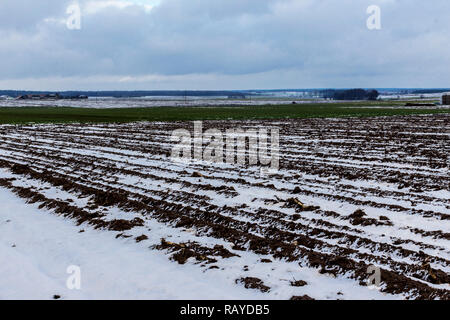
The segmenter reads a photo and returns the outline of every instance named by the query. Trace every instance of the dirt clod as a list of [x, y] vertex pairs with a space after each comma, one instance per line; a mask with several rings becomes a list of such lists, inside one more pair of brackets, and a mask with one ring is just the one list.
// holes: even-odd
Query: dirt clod
[[291, 280], [290, 285], [294, 287], [299, 287], [306, 286], [307, 284], [307, 282], [302, 280], [298, 280], [294, 281], [292, 281]]
[[290, 301], [306, 301], [311, 300], [309, 301], [316, 300], [312, 298], [307, 295], [302, 295], [304, 296], [295, 296], [291, 297]]
[[257, 289], [265, 293], [270, 291], [270, 287], [266, 286], [262, 280], [254, 277], [246, 277], [244, 278], [236, 279], [236, 284], [240, 284], [239, 283], [243, 284], [246, 289]]

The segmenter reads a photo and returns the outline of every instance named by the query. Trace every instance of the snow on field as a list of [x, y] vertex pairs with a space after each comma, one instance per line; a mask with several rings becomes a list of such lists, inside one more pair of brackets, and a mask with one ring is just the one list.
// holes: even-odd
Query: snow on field
[[[0, 213], [0, 299], [54, 299], [55, 294], [62, 299], [243, 299], [287, 299], [300, 290], [276, 291], [267, 296], [256, 290], [249, 290], [233, 284], [234, 275], [213, 270], [205, 273], [191, 264], [180, 266], [169, 261], [165, 255], [148, 249], [146, 245], [137, 244], [133, 241], [114, 239], [109, 232], [100, 232], [90, 227], [78, 227], [69, 220], [39, 209], [34, 205], [29, 205], [8, 190], [0, 189], [0, 202], [2, 206]], [[361, 299], [392, 298], [388, 296], [363, 288], [356, 290], [350, 281], [329, 279], [309, 270], [299, 270], [293, 265], [284, 270], [314, 283], [316, 287], [302, 292], [324, 299], [339, 298], [336, 292], [346, 293], [346, 298]], [[65, 283], [73, 274], [66, 271], [69, 266], [80, 266], [81, 284], [80, 289], [69, 289]], [[270, 272], [268, 269], [260, 272]]]
[[[1, 260], [13, 262], [0, 267], [3, 277], [0, 283], [0, 298], [35, 297], [50, 298], [55, 294], [68, 298], [181, 298], [287, 299], [306, 296], [318, 299], [450, 299], [450, 266], [449, 115], [439, 115], [350, 119], [318, 119], [263, 121], [204, 121], [204, 129], [252, 128], [277, 126], [280, 130], [280, 169], [272, 175], [262, 176], [259, 166], [242, 166], [197, 161], [178, 163], [171, 161], [171, 131], [182, 128], [192, 131], [192, 122], [79, 125], [75, 124], [55, 125], [0, 126], [0, 190], [13, 209], [0, 211]], [[79, 264], [83, 273], [83, 290], [75, 292], [65, 289], [66, 267]], [[380, 291], [368, 288], [368, 267], [376, 266], [381, 274]], [[40, 278], [41, 287], [29, 283], [29, 278]]]
[[[150, 107], [158, 107], [165, 106], [169, 107], [188, 106], [215, 106], [228, 105], [232, 106], [253, 105], [267, 105], [288, 104], [295, 100], [298, 103], [309, 103], [314, 101], [297, 98], [286, 99], [282, 98], [231, 99], [223, 98], [210, 98], [190, 97], [184, 100], [184, 97], [180, 98], [168, 97], [170, 98], [93, 98], [77, 100], [0, 100], [0, 107], [28, 107], [49, 106], [68, 107], [91, 108], [107, 109], [108, 108], [127, 108]], [[319, 100], [314, 102], [328, 103], [324, 100]]]
[[[89, 227], [83, 228], [84, 232], [78, 232], [83, 229], [74, 225], [72, 221], [51, 214], [45, 210], [40, 210], [34, 205], [28, 205], [9, 191], [0, 189], [0, 253], [0, 299], [53, 299], [53, 295], [59, 295], [63, 299], [256, 299], [264, 297], [260, 292], [246, 290], [210, 273], [205, 273], [191, 265], [179, 266], [171, 262], [161, 253], [149, 250], [145, 245], [141, 245], [124, 240], [117, 240], [106, 232], [99, 232]], [[67, 273], [67, 268], [72, 265], [79, 266], [81, 270], [81, 290], [69, 289], [65, 283], [72, 274]]]
[[[242, 106], [281, 105], [291, 104], [293, 101], [297, 104], [331, 104], [349, 102], [353, 101], [333, 100], [329, 100], [317, 97], [310, 99], [306, 99], [297, 96], [275, 97], [267, 96], [269, 97], [254, 97], [243, 99], [229, 99], [225, 97], [186, 97], [152, 97], [130, 98], [92, 97], [88, 99], [30, 100], [24, 100], [8, 99], [4, 100], [0, 99], [0, 107], [66, 107], [107, 109], [112, 108], [136, 108], [159, 107], [200, 107], [227, 106], [233, 106], [237, 107]], [[384, 105], [377, 106], [372, 103], [365, 106], [356, 106], [353, 108], [398, 108], [397, 104], [400, 100], [395, 100], [392, 106]], [[450, 106], [435, 105], [437, 106], [404, 106], [401, 108], [424, 109], [448, 109]], [[391, 95], [386, 97], [381, 97], [381, 100], [393, 100]], [[422, 100], [421, 103], [429, 103], [434, 101]], [[413, 100], [419, 98], [412, 96], [408, 98]], [[351, 104], [346, 108], [352, 108]]]

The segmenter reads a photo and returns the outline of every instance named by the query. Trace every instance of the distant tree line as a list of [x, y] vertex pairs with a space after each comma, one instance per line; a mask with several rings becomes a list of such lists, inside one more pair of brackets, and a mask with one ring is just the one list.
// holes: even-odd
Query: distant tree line
[[450, 89], [444, 89], [441, 88], [437, 89], [421, 89], [413, 90], [409, 93], [416, 94], [427, 94], [442, 93], [450, 91]]
[[179, 90], [160, 90], [144, 91], [146, 90], [138, 91], [59, 91], [61, 92], [53, 91], [33, 91], [11, 90], [0, 90], [0, 95], [6, 95], [12, 97], [17, 97], [30, 94], [58, 94], [62, 97], [80, 96], [81, 95], [91, 97], [106, 97], [125, 98], [134, 97], [157, 96], [172, 96], [176, 97], [191, 96], [200, 96], [213, 97], [220, 96], [241, 95], [245, 95], [238, 91], [207, 91]]
[[329, 89], [331, 90], [325, 90], [324, 93], [324, 97], [336, 100], [377, 100], [379, 93], [377, 90], [352, 89], [344, 90], [333, 90]]

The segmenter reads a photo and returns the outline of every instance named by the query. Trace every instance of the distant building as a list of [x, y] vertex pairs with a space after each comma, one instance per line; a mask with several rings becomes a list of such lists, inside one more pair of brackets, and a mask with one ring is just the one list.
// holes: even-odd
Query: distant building
[[246, 95], [242, 93], [232, 93], [228, 95], [228, 99], [245, 99], [246, 97]]
[[450, 105], [450, 93], [446, 93], [441, 96], [441, 105]]
[[53, 94], [48, 94], [46, 97], [46, 98], [51, 99], [61, 99], [60, 95], [57, 93]]
[[88, 97], [84, 95], [73, 95], [69, 96], [66, 96], [61, 99], [69, 99], [73, 100], [84, 99], [88, 99]]
[[18, 100], [40, 100], [44, 99], [44, 95], [38, 94], [25, 94], [27, 95], [22, 95], [17, 97]]
[[16, 98], [18, 100], [28, 100], [32, 99], [32, 95], [21, 95]]
[[52, 94], [28, 94], [19, 96], [15, 99], [22, 100], [57, 100], [61, 99], [61, 98], [60, 94], [56, 93]]

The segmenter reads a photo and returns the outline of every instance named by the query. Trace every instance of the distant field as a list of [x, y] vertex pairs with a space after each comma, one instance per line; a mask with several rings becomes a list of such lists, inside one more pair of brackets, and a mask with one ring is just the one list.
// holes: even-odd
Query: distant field
[[89, 123], [129, 122], [140, 121], [180, 121], [203, 120], [225, 120], [232, 119], [236, 120], [249, 119], [285, 119], [345, 117], [361, 117], [424, 114], [449, 113], [450, 109], [428, 108], [408, 108], [404, 107], [405, 102], [384, 102], [322, 103], [301, 104], [250, 106], [167, 107], [135, 108], [117, 108], [107, 109], [85, 108], [55, 107], [0, 107], [0, 124], [41, 123], [66, 123], [70, 122]]

